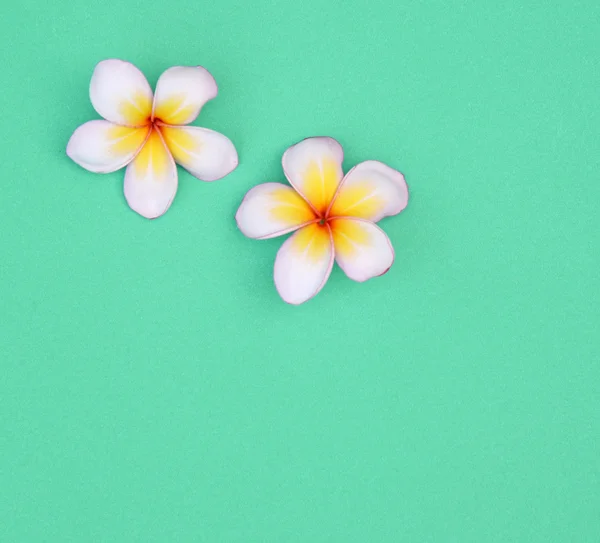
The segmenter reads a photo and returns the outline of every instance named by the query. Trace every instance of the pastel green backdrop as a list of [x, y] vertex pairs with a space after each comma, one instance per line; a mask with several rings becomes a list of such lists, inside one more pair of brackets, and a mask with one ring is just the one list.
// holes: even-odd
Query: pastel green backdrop
[[[31, 0], [5, 8], [0, 24], [2, 70], [1, 201], [0, 540], [4, 542], [72, 541], [341, 542], [597, 542], [600, 536], [599, 387], [600, 95], [600, 4], [596, 1], [367, 0], [282, 2], [206, 1], [46, 2]], [[332, 135], [344, 145], [346, 170], [364, 159], [380, 159], [405, 173], [412, 191], [408, 210], [381, 223], [396, 248], [396, 261], [389, 274], [361, 285], [351, 282], [337, 268], [322, 293], [302, 307], [285, 306], [273, 287], [272, 266], [281, 238], [261, 242], [244, 239], [233, 218], [244, 193], [257, 183], [284, 180], [280, 160], [287, 146], [310, 135]], [[122, 195], [123, 171], [104, 176], [87, 173], [64, 156], [67, 140], [78, 125], [95, 117], [87, 90], [95, 63], [114, 56], [138, 64], [153, 84], [164, 69], [175, 64], [202, 64], [214, 74], [220, 95], [204, 109], [197, 124], [222, 131], [236, 143], [241, 163], [232, 175], [210, 185], [180, 170], [179, 193], [167, 215], [150, 223], [129, 210]]]

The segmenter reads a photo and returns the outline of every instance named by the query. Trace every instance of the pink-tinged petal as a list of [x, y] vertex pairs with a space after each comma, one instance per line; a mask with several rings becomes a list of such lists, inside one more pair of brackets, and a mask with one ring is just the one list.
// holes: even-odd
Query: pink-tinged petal
[[391, 244], [386, 234], [377, 225], [365, 220], [349, 219], [334, 219], [330, 221], [335, 250], [335, 258], [338, 264], [349, 278], [359, 282], [363, 282], [373, 277], [379, 276], [388, 271], [394, 261], [394, 252]]
[[285, 175], [294, 187], [313, 207], [317, 213], [324, 214], [329, 206], [343, 177], [342, 165], [343, 159], [343, 150], [341, 146], [335, 139], [327, 137], [312, 137], [304, 140], [287, 149], [283, 156], [282, 162]]
[[86, 123], [77, 128], [69, 140], [67, 147], [67, 155], [77, 164], [90, 171], [97, 173], [109, 173], [117, 170], [127, 165], [138, 153], [147, 137], [149, 129], [147, 127], [135, 128], [121, 126], [102, 120], [94, 120]]
[[267, 239], [291, 232], [317, 219], [314, 212], [302, 197], [291, 187], [277, 183], [265, 183], [252, 188], [245, 196], [236, 214], [236, 220], [238, 227], [245, 236], [256, 239]]
[[194, 176], [204, 181], [215, 181], [231, 173], [238, 166], [238, 155], [232, 142], [225, 136], [217, 132], [204, 128], [160, 125], [160, 129], [165, 142], [177, 163], [184, 167]]
[[153, 129], [148, 139], [139, 153], [126, 169], [124, 188], [125, 197], [131, 209], [143, 216], [150, 219], [156, 218], [165, 213], [170, 206], [177, 190], [177, 171], [175, 163], [158, 131]]
[[277, 255], [274, 268], [274, 279], [277, 290], [284, 301], [290, 304], [297, 305], [307, 301], [318, 293], [324, 286], [331, 272], [334, 260], [334, 254], [332, 238], [328, 226], [315, 223], [300, 229], [284, 242]]
[[166, 70], [160, 77], [157, 83], [153, 109], [153, 118], [172, 125], [185, 125], [195, 120], [204, 104], [208, 101], [216, 97], [218, 90], [216, 82], [210, 73], [204, 68], [200, 66], [176, 66]]
[[378, 161], [366, 161], [355, 166], [343, 179], [328, 215], [334, 217], [340, 216], [361, 218], [376, 222], [382, 218], [400, 213], [407, 206], [409, 194], [407, 185], [403, 174]]
[[90, 96], [92, 104], [98, 113], [106, 119], [117, 124], [134, 127], [147, 125], [151, 119], [153, 93], [143, 73], [131, 63], [115, 59], [101, 61], [95, 68], [90, 85]]

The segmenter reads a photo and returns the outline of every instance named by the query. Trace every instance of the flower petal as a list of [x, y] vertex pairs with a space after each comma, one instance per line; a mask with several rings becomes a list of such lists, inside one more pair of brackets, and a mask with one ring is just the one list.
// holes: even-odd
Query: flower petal
[[167, 124], [180, 125], [191, 123], [197, 117], [201, 109], [206, 102], [216, 97], [218, 91], [216, 82], [210, 73], [204, 68], [200, 66], [176, 66], [166, 70], [160, 77], [157, 83], [156, 92], [153, 109], [153, 117]]
[[175, 163], [158, 131], [153, 129], [142, 149], [137, 156], [128, 166], [125, 174], [124, 193], [130, 207], [139, 214], [150, 219], [158, 217], [166, 212], [170, 206], [177, 190], [177, 172]]
[[266, 239], [288, 233], [316, 219], [314, 212], [302, 197], [291, 187], [277, 183], [265, 183], [252, 188], [245, 196], [236, 214], [236, 220], [238, 227], [245, 236], [256, 239]]
[[165, 141], [176, 162], [180, 164], [196, 177], [205, 181], [213, 181], [221, 178], [232, 172], [238, 166], [238, 158], [236, 150], [232, 142], [225, 136], [219, 133], [208, 129], [196, 127], [179, 127], [160, 125], [160, 130]]
[[394, 251], [386, 234], [375, 224], [365, 220], [355, 219], [334, 219], [329, 222], [331, 226], [335, 250], [335, 257], [338, 264], [350, 279], [361, 282], [383, 274], [388, 271], [394, 261]]
[[69, 140], [67, 147], [67, 155], [77, 164], [90, 171], [97, 173], [109, 173], [117, 170], [128, 164], [136, 155], [145, 141], [149, 131], [148, 127], [134, 128], [116, 125], [104, 120], [94, 120], [86, 123], [77, 128]]
[[277, 290], [285, 302], [296, 305], [304, 302], [316, 295], [325, 284], [331, 272], [334, 260], [333, 245], [329, 228], [325, 225], [312, 224], [302, 228], [285, 241], [277, 255], [274, 268], [274, 279]]
[[142, 72], [131, 63], [115, 59], [111, 59], [100, 62], [95, 68], [90, 85], [90, 97], [95, 110], [104, 118], [114, 123], [129, 126], [140, 126], [147, 125], [151, 116], [153, 95], [150, 87]]
[[343, 150], [341, 146], [335, 139], [327, 137], [312, 137], [304, 140], [287, 149], [282, 158], [283, 168], [287, 178], [294, 187], [313, 207], [317, 212], [322, 214], [327, 210], [343, 176], [342, 166], [343, 158]]
[[344, 178], [336, 195], [329, 212], [329, 217], [346, 216], [361, 218], [376, 222], [386, 216], [398, 214], [407, 206], [409, 193], [403, 174], [378, 161], [366, 161], [355, 166]]

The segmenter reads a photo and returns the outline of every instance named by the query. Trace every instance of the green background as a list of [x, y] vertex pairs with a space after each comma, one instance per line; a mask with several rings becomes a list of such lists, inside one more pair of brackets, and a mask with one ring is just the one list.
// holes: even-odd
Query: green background
[[[29, 0], [5, 9], [0, 22], [2, 41], [1, 141], [0, 538], [2, 542], [72, 541], [341, 542], [597, 542], [600, 538], [600, 211], [600, 4], [595, 0], [485, 2], [481, 1], [197, 1], [53, 2]], [[237, 231], [233, 216], [245, 192], [257, 183], [284, 180], [280, 159], [287, 146], [310, 135], [331, 135], [346, 148], [345, 170], [365, 159], [379, 159], [405, 172], [412, 196], [406, 212], [381, 222], [396, 248], [396, 261], [389, 274], [361, 285], [349, 281], [337, 267], [322, 293], [302, 307], [284, 305], [271, 280], [274, 257], [282, 240], [251, 241]], [[65, 157], [65, 145], [76, 126], [95, 117], [87, 89], [95, 63], [112, 56], [138, 64], [153, 85], [163, 69], [176, 64], [202, 64], [215, 75], [221, 94], [203, 110], [197, 124], [222, 131], [236, 143], [241, 163], [233, 175], [209, 185], [180, 170], [180, 188], [171, 210], [154, 222], [130, 212], [122, 195], [123, 171], [105, 176], [88, 173]]]

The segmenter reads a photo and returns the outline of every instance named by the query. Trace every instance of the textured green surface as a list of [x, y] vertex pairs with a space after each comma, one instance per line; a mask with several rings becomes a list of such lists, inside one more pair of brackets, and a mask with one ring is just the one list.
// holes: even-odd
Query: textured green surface
[[[2, 73], [0, 394], [0, 541], [413, 542], [597, 542], [600, 531], [600, 332], [600, 107], [600, 5], [597, 0], [530, 2], [347, 0], [343, 2], [201, 1], [47, 2], [13, 3], [0, 19]], [[272, 263], [281, 240], [250, 241], [237, 232], [233, 216], [246, 190], [259, 182], [284, 180], [279, 159], [288, 145], [310, 135], [332, 135], [346, 147], [346, 169], [364, 159], [379, 159], [405, 172], [413, 197], [405, 213], [382, 222], [397, 251], [396, 263], [387, 275], [362, 285], [351, 282], [337, 268], [319, 297], [296, 309], [280, 301], [272, 283]], [[137, 63], [153, 84], [164, 69], [175, 64], [203, 64], [215, 75], [221, 94], [202, 112], [198, 124], [227, 133], [239, 150], [241, 166], [225, 180], [207, 185], [182, 172], [175, 204], [165, 216], [150, 223], [129, 210], [122, 195], [123, 171], [101, 177], [78, 168], [63, 153], [72, 130], [95, 115], [87, 94], [94, 63], [113, 56]]]

